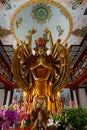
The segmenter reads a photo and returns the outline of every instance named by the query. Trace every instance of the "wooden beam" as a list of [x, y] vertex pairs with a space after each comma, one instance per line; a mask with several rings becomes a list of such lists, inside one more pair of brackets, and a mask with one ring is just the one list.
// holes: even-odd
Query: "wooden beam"
[[9, 89], [19, 88], [17, 87], [19, 86], [15, 83], [16, 84], [12, 84], [1, 72], [0, 74], [0, 80], [4, 85], [6, 87]]
[[76, 89], [74, 88], [78, 87], [85, 82], [87, 82], [87, 68], [86, 68], [81, 75], [80, 75], [73, 81], [71, 81], [73, 82], [69, 84], [69, 82], [65, 87], [65, 88], [69, 88]]

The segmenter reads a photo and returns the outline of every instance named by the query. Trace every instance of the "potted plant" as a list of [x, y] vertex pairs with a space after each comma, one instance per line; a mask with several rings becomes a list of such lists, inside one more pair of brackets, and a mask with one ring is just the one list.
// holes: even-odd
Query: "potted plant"
[[87, 128], [85, 128], [87, 125], [87, 109], [80, 106], [80, 107], [77, 108], [73, 107], [66, 109], [63, 110], [59, 113], [52, 115], [51, 118], [55, 121], [53, 122], [58, 121], [58, 125], [57, 130], [66, 130], [64, 129], [69, 128], [69, 130], [72, 130], [70, 129], [75, 130], [87, 130]]
[[68, 110], [68, 114], [67, 117], [69, 114], [69, 121], [72, 126], [77, 130], [87, 130], [87, 129], [85, 129], [86, 124], [87, 126], [87, 109], [82, 107], [77, 107], [79, 108], [72, 108]]

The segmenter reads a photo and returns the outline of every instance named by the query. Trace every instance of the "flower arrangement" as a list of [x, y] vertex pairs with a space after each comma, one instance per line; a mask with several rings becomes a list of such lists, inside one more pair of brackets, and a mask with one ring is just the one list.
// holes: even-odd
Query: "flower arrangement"
[[78, 107], [77, 108], [75, 104], [73, 101], [73, 106], [69, 108], [65, 109], [64, 109], [59, 113], [55, 113], [55, 114], [51, 116], [51, 118], [54, 122], [58, 122], [57, 129], [58, 130], [66, 130], [64, 129], [71, 130], [87, 130], [87, 109], [80, 106]]
[[0, 115], [0, 130], [1, 130], [1, 127], [4, 120], [3, 114], [1, 112]]
[[[6, 110], [6, 106], [3, 106], [1, 110], [0, 119], [0, 127], [4, 129], [4, 130], [8, 128], [9, 127], [13, 127], [14, 124], [18, 118], [18, 114], [17, 111], [13, 108], [12, 107], [7, 109]], [[10, 109], [12, 108], [12, 110]]]
[[[62, 110], [61, 112], [53, 114], [54, 115], [50, 115], [50, 117], [48, 121], [47, 126], [50, 127], [51, 130], [66, 130], [64, 129], [71, 130], [87, 130], [86, 125], [87, 127], [87, 109], [80, 106], [78, 107], [76, 107], [74, 100], [72, 103], [72, 107], [67, 108]], [[12, 128], [21, 128], [28, 127], [28, 129], [31, 125], [30, 115], [29, 114], [25, 114], [23, 106], [20, 110], [20, 108], [16, 103], [12, 103], [7, 109], [6, 106], [3, 106], [0, 113], [0, 130], [1, 130], [1, 127], [4, 130], [6, 130], [11, 127]]]
[[25, 114], [24, 109], [25, 108], [20, 108], [20, 106], [16, 103], [12, 103], [7, 109], [5, 105], [3, 106], [2, 106], [0, 114], [0, 130], [3, 129], [3, 130], [7, 130], [9, 128], [19, 128], [22, 127], [20, 128], [28, 126], [31, 122], [30, 121], [30, 115], [29, 114]]
[[12, 110], [6, 110], [5, 114], [5, 118], [7, 126], [12, 126], [13, 128], [13, 124], [17, 121], [15, 120], [18, 120], [18, 115], [16, 111]]

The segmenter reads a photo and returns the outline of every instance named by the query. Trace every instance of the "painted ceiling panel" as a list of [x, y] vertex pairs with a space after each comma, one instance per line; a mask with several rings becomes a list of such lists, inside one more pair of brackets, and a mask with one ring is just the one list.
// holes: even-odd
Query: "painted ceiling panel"
[[73, 46], [72, 49], [72, 51], [77, 51], [79, 48], [79, 46]]
[[[25, 40], [23, 39], [25, 38], [27, 42], [26, 36], [31, 29], [31, 27], [33, 27], [37, 29], [37, 34], [33, 39], [33, 43], [35, 39], [36, 39], [41, 35], [42, 37], [42, 30], [43, 30], [47, 27], [49, 28], [52, 33], [53, 38], [54, 42], [55, 43], [58, 38], [62, 39], [62, 42], [65, 38], [69, 30], [69, 25], [70, 27], [68, 20], [66, 20], [64, 16], [61, 14], [60, 9], [55, 6], [52, 6], [54, 5], [50, 3], [45, 5], [45, 9], [36, 10], [38, 15], [37, 15], [31, 12], [33, 11], [34, 12], [38, 5], [33, 3], [24, 10], [24, 13], [23, 11], [19, 13], [15, 20], [17, 21], [17, 18], [19, 18], [19, 16], [23, 16], [23, 18], [25, 18], [23, 26], [19, 29], [19, 33], [18, 31], [16, 31], [16, 35], [20, 38], [19, 39]], [[55, 0], [55, 2], [64, 7], [69, 13], [72, 19], [73, 24], [73, 28], [70, 36], [67, 40], [68, 44], [68, 46], [73, 45], [79, 45], [87, 31], [87, 18], [86, 16], [87, 0]], [[26, 2], [29, 2], [29, 0], [2, 0], [0, 2], [0, 38], [3, 44], [6, 45], [13, 45], [15, 48], [17, 42], [13, 35], [9, 31], [9, 35], [6, 34], [6, 31], [10, 30], [12, 33], [11, 26], [11, 18], [13, 17], [14, 13], [18, 7], [22, 5]], [[41, 22], [42, 15], [44, 18], [47, 10], [46, 5], [49, 8], [50, 12], [48, 10], [50, 16], [45, 18], [47, 18], [43, 24], [39, 23]], [[39, 21], [36, 22], [34, 17], [35, 17], [38, 16]], [[4, 34], [2, 37], [2, 30], [3, 29]], [[30, 25], [24, 23], [28, 23], [29, 21]], [[44, 0], [41, 0], [42, 2], [39, 3], [43, 3], [43, 1]], [[21, 19], [19, 19], [19, 22], [21, 22]], [[15, 30], [17, 30], [16, 27], [15, 25]], [[24, 29], [25, 26], [25, 31]], [[23, 15], [24, 14], [26, 15]], [[27, 16], [29, 17], [26, 17]], [[33, 26], [30, 26], [31, 25]]]
[[85, 40], [83, 44], [83, 46], [87, 47], [87, 40]]
[[81, 51], [82, 53], [85, 48], [85, 46], [83, 46], [79, 49], [80, 53]]

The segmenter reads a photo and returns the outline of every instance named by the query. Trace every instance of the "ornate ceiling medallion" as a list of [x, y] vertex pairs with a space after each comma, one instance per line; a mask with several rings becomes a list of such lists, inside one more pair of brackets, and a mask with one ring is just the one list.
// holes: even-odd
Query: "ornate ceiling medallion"
[[28, 40], [26, 36], [28, 36], [30, 30], [34, 27], [37, 31], [38, 32], [34, 37], [32, 40], [34, 47], [35, 39], [36, 39], [41, 36], [42, 38], [43, 32], [43, 31], [46, 27], [50, 29], [52, 33], [53, 37], [53, 42], [55, 43], [57, 38], [61, 39], [61, 43], [65, 43], [68, 39], [70, 36], [72, 32], [73, 25], [72, 20], [72, 16], [71, 18], [70, 14], [66, 8], [57, 2], [53, 1], [52, 0], [49, 4], [47, 1], [48, 0], [38, 0], [38, 2], [29, 1], [25, 3], [19, 7], [18, 8], [15, 12], [12, 18], [11, 23], [11, 30], [13, 34], [17, 41], [25, 41], [27, 44]]
[[32, 17], [35, 22], [42, 24], [46, 23], [51, 17], [52, 15], [51, 11], [50, 6], [49, 6], [45, 4], [41, 3], [39, 4], [38, 4], [32, 7], [33, 8], [31, 14]]

